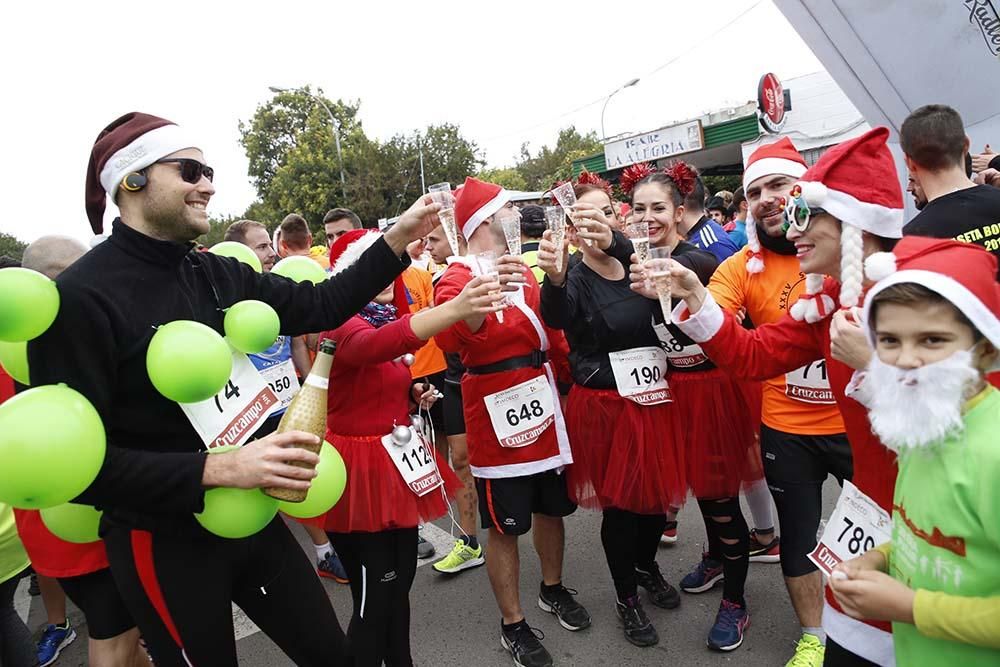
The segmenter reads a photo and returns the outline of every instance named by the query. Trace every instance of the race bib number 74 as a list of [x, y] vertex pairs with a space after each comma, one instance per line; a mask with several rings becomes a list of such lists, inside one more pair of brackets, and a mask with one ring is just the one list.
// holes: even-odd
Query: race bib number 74
[[484, 399], [494, 432], [501, 446], [511, 448], [523, 447], [533, 444], [554, 422], [555, 418], [553, 392], [546, 376], [539, 376], [498, 393], [487, 395]]

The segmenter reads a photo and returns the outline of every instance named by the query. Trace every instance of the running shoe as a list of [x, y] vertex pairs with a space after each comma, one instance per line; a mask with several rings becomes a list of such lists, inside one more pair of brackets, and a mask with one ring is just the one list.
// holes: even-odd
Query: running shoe
[[459, 572], [481, 566], [485, 563], [482, 546], [480, 545], [474, 550], [460, 538], [450, 553], [432, 566], [436, 572], [447, 574], [455, 574]]
[[825, 656], [825, 647], [814, 634], [804, 633], [798, 642], [793, 657], [787, 662], [785, 667], [822, 667]]
[[335, 551], [331, 551], [324, 559], [318, 562], [317, 569], [319, 576], [332, 579], [336, 582], [342, 584], [349, 584], [349, 578], [343, 565]]
[[624, 627], [624, 635], [629, 642], [640, 647], [648, 647], [657, 644], [659, 640], [657, 632], [651, 623], [642, 606], [638, 595], [634, 595], [623, 601], [616, 600], [616, 612]]
[[436, 552], [434, 545], [418, 534], [417, 551], [417, 558], [423, 560], [433, 557]]
[[671, 545], [676, 543], [678, 538], [678, 525], [677, 521], [668, 521], [665, 529], [661, 536], [660, 541], [663, 544]]
[[35, 597], [41, 595], [40, 587], [37, 575], [34, 571], [30, 575], [28, 591], [29, 595]]
[[680, 582], [680, 589], [688, 593], [702, 593], [709, 590], [724, 579], [723, 567], [721, 563], [709, 558], [707, 553], [703, 553], [702, 559], [693, 571], [686, 575]]
[[544, 633], [540, 630], [530, 627], [524, 619], [508, 630], [501, 627], [501, 646], [511, 654], [514, 664], [518, 667], [551, 667], [553, 663], [552, 657], [539, 640], [544, 639]]
[[40, 667], [45, 667], [55, 662], [58, 658], [62, 650], [76, 639], [77, 635], [70, 625], [68, 619], [61, 625], [47, 624], [38, 642], [36, 658]]
[[637, 567], [635, 569], [637, 584], [649, 593], [651, 602], [658, 607], [666, 609], [672, 609], [680, 606], [680, 596], [677, 590], [666, 581], [655, 561], [650, 571], [646, 571]]
[[780, 560], [780, 536], [774, 535], [768, 542], [760, 541], [759, 534], [755, 529], [751, 529], [749, 539], [749, 561], [763, 563], [778, 563]]
[[742, 643], [745, 629], [749, 626], [750, 621], [749, 614], [745, 606], [723, 599], [721, 603], [713, 626], [707, 638], [707, 644], [709, 648], [721, 651], [730, 651], [739, 647]]
[[588, 611], [573, 598], [579, 593], [575, 590], [566, 588], [560, 584], [553, 590], [547, 593], [544, 583], [540, 587], [538, 606], [542, 610], [556, 615], [561, 626], [570, 631], [577, 631], [591, 626], [591, 617]]

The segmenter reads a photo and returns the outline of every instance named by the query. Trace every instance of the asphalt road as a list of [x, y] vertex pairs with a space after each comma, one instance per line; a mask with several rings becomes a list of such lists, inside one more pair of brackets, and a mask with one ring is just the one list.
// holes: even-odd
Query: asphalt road
[[[632, 646], [623, 637], [613, 606], [614, 593], [599, 539], [600, 514], [582, 510], [567, 519], [564, 584], [579, 591], [578, 600], [592, 613], [593, 626], [576, 634], [562, 629], [555, 618], [536, 607], [540, 569], [529, 539], [522, 539], [521, 597], [530, 624], [546, 633], [544, 642], [558, 665], [671, 665], [695, 667], [737, 663], [741, 667], [782, 666], [789, 657], [800, 633], [777, 564], [751, 564], [746, 593], [752, 620], [742, 647], [726, 655], [706, 649], [705, 638], [719, 604], [721, 586], [700, 595], [683, 594], [680, 608], [665, 611], [647, 603], [645, 607], [661, 638], [657, 646], [645, 649]], [[421, 561], [411, 594], [413, 656], [417, 666], [508, 667], [513, 663], [499, 642], [499, 613], [491, 594], [485, 566], [451, 578], [438, 575], [428, 566], [433, 560]], [[689, 502], [680, 515], [680, 538], [676, 546], [661, 547], [658, 562], [666, 578], [674, 585], [699, 559], [705, 530], [694, 502]], [[240, 664], [255, 667], [285, 666], [293, 663], [236, 609], [235, 616]], [[86, 625], [80, 612], [73, 607], [69, 615], [80, 637], [64, 651], [56, 665], [71, 666], [86, 665]], [[28, 626], [39, 632], [45, 619], [40, 599], [27, 596], [27, 579], [23, 580], [15, 603], [28, 612]], [[348, 587], [322, 580], [343, 625], [351, 615], [351, 603]], [[438, 545], [439, 554], [451, 546], [447, 519], [425, 529], [425, 536]], [[829, 516], [839, 491], [834, 481], [828, 480], [824, 496], [824, 515]], [[303, 530], [293, 530], [310, 552], [312, 548]]]

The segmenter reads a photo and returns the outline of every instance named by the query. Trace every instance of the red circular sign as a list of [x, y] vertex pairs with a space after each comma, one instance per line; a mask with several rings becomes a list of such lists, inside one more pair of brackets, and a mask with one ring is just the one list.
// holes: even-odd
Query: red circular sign
[[782, 85], [778, 78], [772, 73], [767, 73], [761, 77], [758, 88], [758, 104], [760, 121], [765, 130], [774, 133], [780, 132], [785, 122], [785, 116], [784, 93]]

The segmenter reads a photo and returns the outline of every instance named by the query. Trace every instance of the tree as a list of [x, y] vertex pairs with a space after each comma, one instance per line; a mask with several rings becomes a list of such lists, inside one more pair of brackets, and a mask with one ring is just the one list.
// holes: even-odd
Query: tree
[[519, 190], [523, 191], [528, 190], [527, 182], [522, 173], [515, 167], [485, 169], [475, 176], [481, 180], [488, 182], [497, 184], [509, 190]]
[[244, 218], [231, 215], [220, 218], [210, 218], [209, 221], [210, 228], [208, 232], [196, 239], [196, 242], [209, 248], [222, 241], [226, 230], [232, 223]]
[[0, 232], [0, 256], [5, 255], [19, 261], [22, 259], [23, 252], [28, 244], [18, 239], [12, 235]]
[[521, 150], [521, 159], [516, 168], [524, 178], [528, 190], [548, 190], [556, 180], [569, 180], [572, 176], [572, 164], [573, 160], [598, 152], [602, 149], [602, 144], [593, 131], [582, 136], [573, 126], [560, 131], [554, 148], [543, 146], [537, 154], [532, 157], [527, 144], [523, 144]]

